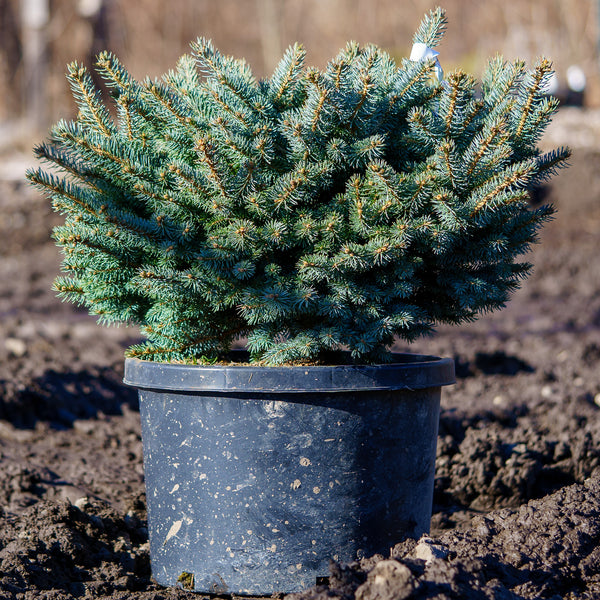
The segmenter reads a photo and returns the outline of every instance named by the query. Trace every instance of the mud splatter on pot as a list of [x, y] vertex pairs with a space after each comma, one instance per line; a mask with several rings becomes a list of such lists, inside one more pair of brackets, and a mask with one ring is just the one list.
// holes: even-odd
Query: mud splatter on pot
[[124, 382], [139, 388], [152, 569], [155, 579], [164, 586], [179, 584], [203, 592], [267, 595], [277, 592], [293, 592], [315, 584], [317, 578], [327, 576], [329, 559], [346, 561], [380, 552], [386, 556], [391, 546], [405, 537], [417, 537], [429, 530], [431, 513], [441, 386], [455, 382], [453, 360], [419, 355], [395, 355], [393, 364], [373, 366], [311, 366], [305, 367], [197, 366], [126, 360]]

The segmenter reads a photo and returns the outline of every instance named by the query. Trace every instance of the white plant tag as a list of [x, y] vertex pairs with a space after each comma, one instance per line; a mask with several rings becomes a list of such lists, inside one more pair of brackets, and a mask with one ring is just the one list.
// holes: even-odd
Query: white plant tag
[[444, 73], [440, 63], [437, 57], [439, 56], [439, 52], [427, 46], [426, 44], [418, 42], [413, 45], [409, 59], [410, 60], [416, 62], [431, 59], [435, 59], [435, 72], [437, 79], [441, 82], [443, 81]]

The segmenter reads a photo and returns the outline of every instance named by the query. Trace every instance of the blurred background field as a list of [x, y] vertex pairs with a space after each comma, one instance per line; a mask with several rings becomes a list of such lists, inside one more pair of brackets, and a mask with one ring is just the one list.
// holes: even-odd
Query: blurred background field
[[[54, 120], [73, 117], [74, 107], [64, 75], [66, 64], [74, 59], [91, 66], [98, 51], [109, 49], [119, 56], [135, 77], [157, 77], [173, 66], [180, 55], [188, 51], [188, 43], [200, 36], [211, 38], [222, 52], [247, 59], [258, 78], [269, 75], [287, 46], [298, 40], [307, 47], [309, 63], [321, 68], [349, 39], [379, 44], [398, 59], [411, 53], [412, 35], [423, 14], [437, 4], [429, 0], [136, 0], [0, 0], [0, 152], [29, 151], [31, 141], [39, 138]], [[447, 0], [441, 3], [447, 12], [450, 27], [440, 49], [443, 68], [448, 71], [459, 66], [479, 76], [487, 58], [499, 52], [509, 59], [522, 58], [531, 63], [542, 54], [554, 61], [559, 89], [565, 93], [569, 73], [577, 88], [585, 84], [584, 105], [589, 108], [600, 106], [599, 18], [600, 0]]]

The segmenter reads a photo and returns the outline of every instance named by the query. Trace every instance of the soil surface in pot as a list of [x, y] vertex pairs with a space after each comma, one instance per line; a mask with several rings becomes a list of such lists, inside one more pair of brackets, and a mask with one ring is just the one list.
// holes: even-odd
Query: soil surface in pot
[[[552, 126], [553, 144], [574, 144], [572, 166], [535, 196], [556, 203], [558, 215], [541, 233], [542, 242], [528, 258], [536, 269], [503, 312], [487, 315], [469, 326], [440, 329], [436, 337], [396, 349], [456, 358], [458, 383], [443, 391], [432, 530], [429, 539], [399, 542], [386, 556], [367, 557], [352, 565], [332, 564], [329, 583], [292, 596], [294, 600], [333, 598], [368, 600], [434, 599], [600, 599], [600, 242], [600, 148], [578, 146], [568, 135], [573, 123], [585, 124], [598, 113], [564, 110]], [[50, 288], [61, 259], [48, 234], [59, 219], [51, 213], [48, 202], [19, 182], [0, 183], [0, 480], [0, 598], [63, 600], [76, 597], [143, 600], [199, 598], [182, 587], [165, 589], [154, 583], [150, 576], [137, 393], [121, 384], [124, 349], [138, 338], [135, 329], [101, 328], [85, 313], [57, 300]]]

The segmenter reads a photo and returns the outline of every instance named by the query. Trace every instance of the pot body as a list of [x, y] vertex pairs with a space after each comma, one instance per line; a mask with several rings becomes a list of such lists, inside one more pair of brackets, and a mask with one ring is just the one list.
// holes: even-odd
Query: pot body
[[387, 555], [391, 546], [407, 537], [418, 537], [430, 529], [441, 386], [454, 382], [454, 366], [451, 360], [398, 354], [395, 364], [374, 366], [295, 367], [204, 367], [126, 360], [125, 382], [139, 388], [152, 569], [155, 580], [166, 586], [180, 584], [202, 592], [265, 595], [293, 592], [315, 584], [319, 577], [327, 576], [329, 559], [347, 562], [377, 553]]

